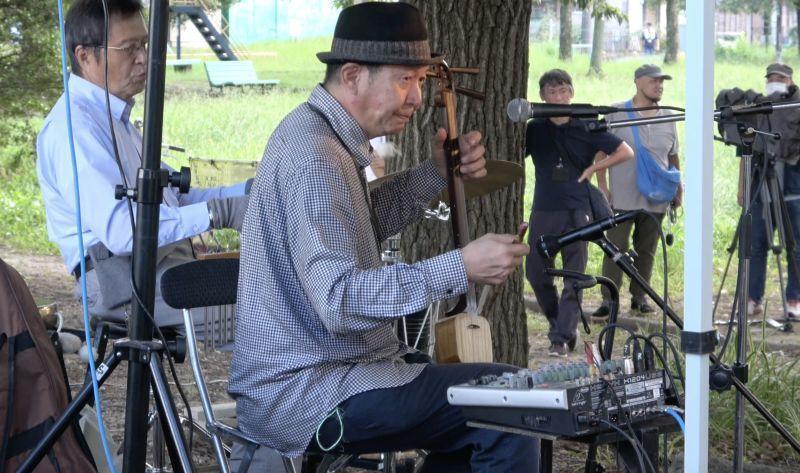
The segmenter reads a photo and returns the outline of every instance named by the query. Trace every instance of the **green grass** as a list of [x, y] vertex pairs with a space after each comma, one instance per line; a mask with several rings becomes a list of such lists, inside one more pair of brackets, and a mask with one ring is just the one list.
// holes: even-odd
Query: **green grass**
[[[218, 159], [259, 160], [268, 137], [287, 112], [306, 99], [311, 88], [321, 80], [324, 70], [314, 53], [329, 49], [329, 38], [320, 38], [311, 40], [266, 42], [250, 48], [250, 56], [260, 77], [281, 79], [281, 85], [274, 91], [263, 94], [256, 91], [227, 91], [223, 94], [209, 92], [203, 66], [197, 65], [188, 73], [168, 72], [163, 134], [164, 142], [185, 147], [191, 156]], [[539, 75], [550, 68], [561, 67], [573, 74], [576, 92], [575, 101], [606, 104], [629, 98], [633, 94], [632, 71], [645, 60], [660, 61], [660, 57], [630, 58], [605, 62], [605, 77], [588, 76], [588, 55], [578, 55], [569, 63], [558, 61], [555, 43], [531, 44], [528, 96], [535, 100]], [[51, 252], [53, 247], [46, 242], [42, 214], [31, 166], [27, 163], [19, 169], [4, 174], [0, 198], [6, 209], [25, 209], [4, 212], [0, 219], [4, 233], [13, 235], [6, 242], [22, 249]], [[715, 232], [714, 259], [718, 277], [727, 254], [724, 250], [728, 244], [738, 216], [738, 208], [735, 202], [737, 159], [730, 148], [715, 143], [714, 188]], [[741, 48], [736, 52], [747, 57], [747, 62], [716, 61], [716, 89], [736, 86], [761, 88], [763, 80], [763, 66], [772, 60], [762, 48]], [[677, 296], [682, 290], [683, 260], [683, 229], [680, 223], [675, 227], [676, 243], [669, 251], [668, 262], [672, 294]], [[665, 69], [675, 78], [667, 84], [663, 104], [682, 105], [685, 97], [685, 65], [681, 62]], [[527, 191], [525, 197], [525, 215], [529, 213], [533, 185], [533, 167], [527, 167]], [[600, 251], [593, 247], [588, 268], [590, 272], [600, 272]], [[184, 50], [188, 57], [213, 58], [204, 50]], [[660, 288], [663, 277], [657, 264], [653, 283]], [[143, 110], [140, 100], [132, 115], [141, 119]], [[796, 59], [796, 51], [788, 50], [786, 60]], [[29, 147], [29, 154], [23, 161], [33, 161], [33, 147]], [[679, 136], [683, 138], [683, 125], [679, 124]], [[170, 163], [182, 164], [180, 157]], [[681, 151], [682, 160], [690, 159]]]

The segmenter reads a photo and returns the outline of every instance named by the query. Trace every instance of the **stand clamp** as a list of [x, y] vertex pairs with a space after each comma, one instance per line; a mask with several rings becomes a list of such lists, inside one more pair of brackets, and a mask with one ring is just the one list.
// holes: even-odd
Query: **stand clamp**
[[703, 332], [692, 332], [683, 330], [681, 333], [681, 352], [688, 354], [701, 355], [713, 353], [718, 341], [718, 332], [714, 330]]
[[189, 192], [191, 180], [191, 170], [184, 166], [178, 171], [171, 172], [166, 169], [161, 169], [154, 171], [147, 169], [140, 169], [136, 188], [128, 188], [121, 184], [116, 185], [115, 190], [115, 199], [120, 200], [126, 197], [134, 200], [140, 203], [161, 204], [161, 194], [160, 190], [170, 185], [179, 189], [180, 193], [185, 194]]

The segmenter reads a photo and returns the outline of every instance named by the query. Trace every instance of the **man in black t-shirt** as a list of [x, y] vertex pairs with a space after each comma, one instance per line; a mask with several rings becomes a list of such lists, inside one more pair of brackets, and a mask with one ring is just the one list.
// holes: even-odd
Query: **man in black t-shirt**
[[[552, 265], [552, 261], [543, 259], [534, 248], [539, 237], [544, 234], [559, 234], [584, 225], [593, 220], [587, 183], [595, 172], [632, 158], [634, 152], [624, 141], [610, 133], [588, 133], [580, 120], [566, 117], [531, 120], [528, 124], [526, 132], [526, 154], [531, 155], [535, 168], [535, 192], [530, 224], [529, 243], [532, 249], [526, 261], [526, 276], [550, 325], [548, 336], [551, 343], [549, 351], [550, 356], [565, 356], [576, 347], [580, 296], [574, 289], [566, 287], [559, 298], [553, 279], [543, 271]], [[566, 71], [555, 69], [544, 73], [539, 80], [540, 96], [544, 102], [556, 104], [569, 104], [574, 95], [571, 77]], [[588, 251], [586, 242], [578, 242], [565, 247], [561, 251], [564, 269], [583, 272], [587, 263]], [[596, 162], [597, 153], [607, 154], [608, 158]]]

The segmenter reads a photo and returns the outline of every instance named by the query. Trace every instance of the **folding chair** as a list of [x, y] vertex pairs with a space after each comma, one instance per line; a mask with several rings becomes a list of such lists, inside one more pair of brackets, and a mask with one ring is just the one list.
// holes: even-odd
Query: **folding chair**
[[[247, 473], [255, 451], [260, 444], [239, 430], [216, 420], [198, 357], [197, 340], [190, 310], [203, 307], [232, 305], [236, 303], [239, 266], [239, 259], [209, 259], [195, 261], [171, 268], [164, 273], [161, 279], [162, 296], [168, 305], [177, 309], [182, 309], [186, 335], [187, 351], [200, 398], [205, 419], [205, 429], [199, 429], [206, 431], [212, 442], [221, 472], [230, 473], [230, 469], [221, 438], [242, 444], [246, 447], [246, 452], [238, 469], [239, 473]], [[297, 473], [290, 459], [283, 457], [284, 470], [291, 473]]]

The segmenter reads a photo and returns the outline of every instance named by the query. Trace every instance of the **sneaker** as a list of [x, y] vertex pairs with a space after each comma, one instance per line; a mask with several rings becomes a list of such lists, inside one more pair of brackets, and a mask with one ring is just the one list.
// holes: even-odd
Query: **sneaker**
[[[749, 299], [747, 305], [747, 312], [748, 316], [758, 315], [763, 312], [763, 307], [761, 302]], [[795, 313], [800, 316], [800, 301], [792, 301], [788, 301], [787, 306], [788, 311], [790, 315], [791, 313], [792, 302], [796, 304], [797, 309]]]
[[787, 300], [787, 318], [794, 320], [800, 320], [800, 300]]
[[610, 314], [610, 308], [604, 303], [599, 306], [591, 315], [591, 318], [601, 320], [605, 320], [609, 318]]
[[567, 344], [563, 343], [551, 343], [548, 353], [550, 357], [568, 357], [568, 349]]

